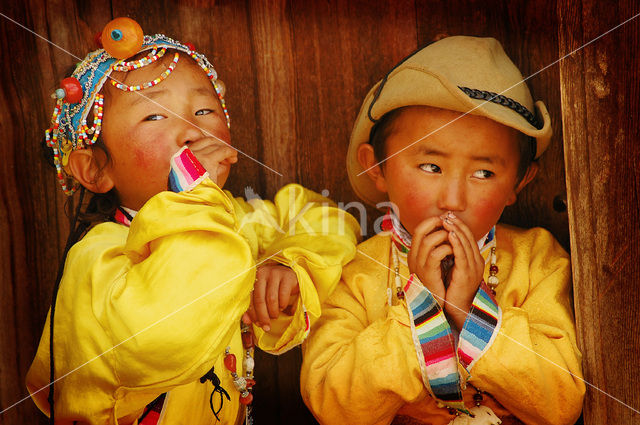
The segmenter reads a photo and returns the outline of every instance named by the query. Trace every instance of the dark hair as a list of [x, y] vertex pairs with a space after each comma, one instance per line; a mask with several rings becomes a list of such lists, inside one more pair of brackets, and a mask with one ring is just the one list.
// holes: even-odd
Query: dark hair
[[[393, 131], [395, 127], [395, 123], [401, 114], [408, 106], [404, 106], [387, 112], [379, 119], [375, 123], [371, 129], [368, 143], [373, 147], [375, 158], [377, 162], [381, 162], [385, 160], [387, 156], [386, 147], [386, 141]], [[520, 183], [529, 167], [534, 160], [536, 143], [535, 139], [521, 132], [517, 132], [518, 148], [520, 157], [517, 172], [516, 184]], [[384, 161], [382, 167], [384, 172]]]

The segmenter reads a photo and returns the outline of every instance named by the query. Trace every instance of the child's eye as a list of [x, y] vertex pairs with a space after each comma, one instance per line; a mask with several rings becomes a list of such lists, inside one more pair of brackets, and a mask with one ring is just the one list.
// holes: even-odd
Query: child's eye
[[440, 167], [439, 167], [436, 165], [431, 163], [427, 163], [425, 164], [421, 164], [420, 167], [421, 170], [431, 173], [440, 173], [441, 171]]
[[206, 115], [211, 113], [214, 112], [212, 109], [203, 109], [196, 111], [195, 115], [198, 116]]
[[161, 120], [165, 118], [163, 115], [157, 114], [153, 114], [148, 116], [143, 120], [148, 121], [156, 121]]
[[491, 171], [482, 169], [483, 170], [478, 170], [473, 173], [473, 177], [482, 179], [486, 179], [491, 177], [495, 175], [496, 174]]

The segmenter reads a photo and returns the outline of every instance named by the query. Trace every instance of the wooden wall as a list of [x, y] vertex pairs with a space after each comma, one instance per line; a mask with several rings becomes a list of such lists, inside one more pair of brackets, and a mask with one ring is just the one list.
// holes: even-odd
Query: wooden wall
[[[262, 197], [271, 197], [284, 184], [295, 181], [317, 191], [328, 190], [332, 198], [345, 204], [356, 199], [348, 184], [344, 163], [351, 126], [364, 95], [396, 62], [421, 45], [443, 36], [459, 34], [497, 37], [527, 77], [639, 11], [638, 3], [622, 1], [605, 7], [593, 0], [487, 1], [466, 0], [310, 1], [227, 1], [197, 0], [144, 2], [139, 0], [85, 1], [26, 0], [22, 2], [2, 1], [0, 23], [0, 140], [4, 159], [0, 164], [0, 244], [0, 412], [27, 396], [23, 380], [35, 351], [49, 304], [57, 263], [68, 228], [67, 203], [57, 186], [53, 172], [43, 161], [39, 145], [54, 105], [49, 96], [68, 69], [93, 47], [93, 34], [114, 16], [129, 16], [139, 21], [146, 33], [161, 32], [192, 43], [210, 58], [227, 86], [233, 144], [277, 173], [242, 155], [226, 188], [241, 196], [248, 186]], [[638, 19], [527, 80], [536, 98], [543, 99], [551, 112], [555, 135], [541, 162], [539, 177], [521, 195], [518, 204], [505, 212], [504, 221], [527, 227], [538, 225], [549, 228], [573, 255], [578, 321], [587, 379], [610, 396], [590, 387], [585, 412], [585, 424], [637, 423], [640, 417], [611, 396], [638, 410], [640, 399], [631, 378], [639, 367], [636, 353], [640, 343], [635, 322], [640, 278], [638, 199], [639, 180], [638, 113]], [[256, 424], [315, 423], [298, 396], [299, 350], [277, 358], [260, 353], [257, 358]], [[29, 399], [0, 415], [0, 424], [46, 423]], [[565, 161], [569, 186], [569, 214], [565, 210]], [[15, 20], [60, 47], [48, 43], [8, 19]], [[369, 208], [368, 236], [376, 213]]]
[[[563, 121], [571, 238], [571, 248], [579, 342], [584, 358], [585, 380], [592, 385], [587, 393], [585, 418], [589, 424], [640, 424], [640, 392], [633, 390], [634, 372], [640, 369], [640, 360], [637, 354], [640, 343], [638, 327], [640, 287], [640, 102], [640, 60], [637, 53], [640, 37], [640, 16], [589, 45], [560, 64]], [[575, 3], [564, 0], [558, 6], [560, 55], [566, 55], [640, 12], [640, 1], [604, 6], [594, 2]]]

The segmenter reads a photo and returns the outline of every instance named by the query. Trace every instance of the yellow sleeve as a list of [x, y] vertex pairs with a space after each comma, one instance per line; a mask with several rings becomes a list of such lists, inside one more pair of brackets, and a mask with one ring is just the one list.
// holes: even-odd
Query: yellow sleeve
[[292, 269], [297, 275], [300, 292], [294, 314], [290, 316], [283, 314], [271, 322], [271, 329], [268, 333], [254, 325], [254, 332], [262, 349], [275, 354], [280, 354], [301, 343], [321, 313], [321, 304], [337, 285], [344, 265], [353, 258], [360, 227], [355, 219], [328, 199], [299, 185], [291, 184], [286, 186], [277, 193], [273, 202], [257, 199], [247, 202], [239, 198], [234, 198], [234, 206], [240, 222], [240, 231], [249, 242], [258, 264], [264, 261], [278, 262]]
[[[179, 193], [163, 192], [150, 199], [133, 219], [124, 250], [105, 251], [95, 262], [89, 271], [96, 282], [92, 299], [94, 314], [115, 347], [113, 351], [116, 372], [121, 385], [135, 387], [159, 383], [168, 386], [192, 382], [205, 374], [221, 354], [239, 325], [240, 317], [247, 308], [255, 274], [254, 262], [248, 244], [237, 231], [237, 224], [230, 199], [210, 180], [206, 179], [191, 191]], [[80, 274], [87, 265], [76, 262], [66, 274]], [[78, 249], [83, 250], [82, 241]]]
[[585, 389], [581, 368], [581, 355], [577, 347], [570, 292], [570, 263], [566, 253], [549, 233], [541, 228], [527, 231], [516, 230], [499, 232], [496, 238], [498, 242], [497, 261], [500, 270], [509, 270], [508, 274], [498, 273], [500, 283], [497, 289], [497, 299], [502, 311], [501, 327], [493, 343], [471, 370], [471, 383], [481, 389], [490, 393], [506, 408], [526, 423], [547, 424], [574, 424], [580, 414]]
[[303, 345], [303, 361], [301, 373], [301, 390], [303, 398], [315, 416], [322, 424], [387, 424], [391, 422], [399, 409], [407, 403], [417, 402], [427, 396], [413, 345], [407, 309], [403, 304], [388, 307], [386, 294], [387, 270], [371, 261], [369, 254], [363, 256], [359, 248], [354, 261], [345, 268], [342, 281], [323, 306], [323, 313]]

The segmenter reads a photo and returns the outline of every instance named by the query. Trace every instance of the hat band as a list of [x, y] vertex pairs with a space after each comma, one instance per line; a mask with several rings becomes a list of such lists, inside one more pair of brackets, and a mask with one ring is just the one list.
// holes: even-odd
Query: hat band
[[533, 126], [537, 129], [540, 130], [543, 126], [532, 112], [518, 102], [508, 97], [493, 92], [467, 88], [467, 87], [458, 86], [461, 90], [471, 98], [489, 101], [498, 104], [505, 106], [513, 110], [519, 114], [529, 122]]

